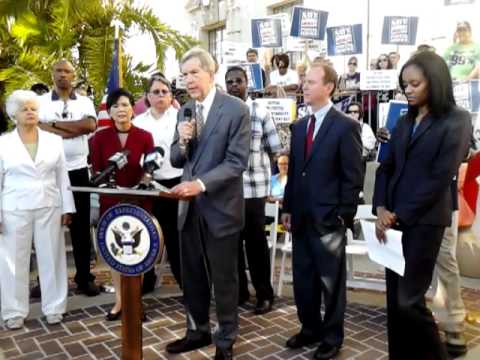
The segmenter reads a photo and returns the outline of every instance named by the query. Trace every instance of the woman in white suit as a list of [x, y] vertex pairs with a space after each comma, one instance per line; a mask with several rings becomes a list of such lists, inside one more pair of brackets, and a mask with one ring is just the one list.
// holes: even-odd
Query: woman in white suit
[[66, 168], [62, 139], [58, 136], [38, 129], [38, 103], [36, 94], [30, 91], [18, 90], [10, 95], [6, 103], [7, 114], [16, 124], [16, 128], [0, 137], [0, 228], [3, 238], [0, 242], [0, 258], [1, 314], [9, 329], [20, 329], [29, 311], [29, 275], [31, 247], [33, 238], [37, 258], [42, 297], [42, 310], [50, 325], [62, 321], [62, 314], [66, 311], [67, 291], [67, 275], [65, 243], [62, 227], [70, 222], [70, 213], [76, 212]]

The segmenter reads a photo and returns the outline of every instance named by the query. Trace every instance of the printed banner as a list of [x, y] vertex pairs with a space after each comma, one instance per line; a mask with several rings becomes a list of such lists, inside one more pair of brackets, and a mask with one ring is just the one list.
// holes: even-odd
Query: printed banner
[[[389, 108], [386, 123], [385, 125], [390, 132], [391, 133], [396, 125], [399, 118], [403, 115], [407, 113], [408, 107], [408, 103], [404, 101], [391, 101], [389, 104]], [[386, 144], [382, 143], [379, 148], [377, 159], [378, 163], [384, 160], [386, 156], [388, 149], [389, 144], [387, 142]]]
[[328, 16], [328, 12], [300, 7], [294, 7], [292, 20], [290, 32], [290, 36], [311, 39], [324, 40]]
[[360, 81], [360, 90], [392, 90], [397, 88], [398, 79], [396, 70], [366, 70], [361, 72]]
[[231, 64], [228, 68], [232, 67], [233, 65], [242, 67], [246, 71], [248, 80], [248, 91], [261, 91], [264, 87], [262, 75], [262, 70], [260, 64], [256, 63], [251, 63], [241, 62], [243, 63]]
[[251, 19], [252, 40], [252, 44], [254, 48], [273, 48], [282, 46], [281, 19], [262, 18], [264, 19]]
[[362, 49], [363, 45], [362, 40], [362, 24], [357, 24], [353, 25], [347, 25], [343, 26], [331, 27], [327, 28], [327, 42], [328, 54], [329, 56], [342, 55], [347, 55], [358, 54], [362, 53]]
[[417, 32], [418, 21], [418, 17], [387, 16], [384, 19], [382, 35], [382, 44], [405, 45], [415, 45]]
[[296, 102], [292, 99], [276, 99], [261, 98], [254, 100], [261, 105], [265, 107], [270, 113], [276, 125], [283, 124], [289, 124], [296, 119]]
[[480, 110], [480, 80], [471, 80], [467, 82], [454, 82], [454, 94], [455, 100], [457, 105], [463, 108], [472, 113], [478, 113]]

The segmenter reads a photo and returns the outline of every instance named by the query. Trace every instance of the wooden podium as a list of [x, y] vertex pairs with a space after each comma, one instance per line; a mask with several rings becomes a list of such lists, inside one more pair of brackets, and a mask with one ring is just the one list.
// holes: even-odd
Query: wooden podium
[[[122, 322], [122, 360], [139, 360], [143, 358], [142, 339], [142, 321], [143, 309], [141, 297], [142, 285], [142, 274], [127, 276], [121, 273]], [[151, 190], [138, 190], [126, 188], [108, 188], [86, 187], [79, 187], [71, 186], [70, 191], [75, 192], [96, 193], [96, 194], [120, 197], [121, 202], [130, 205], [137, 205], [142, 198], [149, 197], [157, 197], [178, 198], [171, 194], [167, 188], [163, 188]], [[164, 246], [163, 236], [160, 237], [160, 250], [159, 257], [163, 256]], [[159, 233], [161, 234], [161, 228], [158, 226]], [[151, 218], [156, 221], [154, 217]]]

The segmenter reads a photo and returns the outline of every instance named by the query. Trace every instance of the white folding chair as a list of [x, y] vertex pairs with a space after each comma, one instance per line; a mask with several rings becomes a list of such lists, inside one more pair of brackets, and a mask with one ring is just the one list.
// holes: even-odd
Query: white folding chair
[[275, 220], [267, 228], [269, 232], [268, 241], [268, 245], [270, 249], [271, 253], [271, 281], [273, 284], [275, 266], [275, 262], [277, 246], [278, 224], [279, 216], [278, 218], [279, 210], [279, 201], [272, 202], [266, 202], [265, 207], [265, 213], [266, 217], [270, 217]]
[[[371, 278], [360, 277], [356, 277], [354, 273], [354, 256], [368, 256], [368, 252], [366, 243], [364, 240], [354, 239], [352, 231], [348, 228], [346, 233], [347, 239], [346, 251], [347, 263], [347, 286], [353, 288], [360, 288], [374, 290], [385, 290], [385, 284], [383, 280]], [[372, 214], [372, 205], [359, 205], [355, 217], [356, 220], [375, 220], [376, 216]]]
[[286, 259], [287, 255], [292, 253], [292, 236], [290, 232], [286, 232], [285, 235], [285, 241], [281, 249], [282, 254], [281, 265], [278, 284], [277, 289], [277, 296], [281, 296], [282, 295], [283, 285], [284, 281], [288, 280], [292, 280], [293, 276], [287, 276], [285, 267]]

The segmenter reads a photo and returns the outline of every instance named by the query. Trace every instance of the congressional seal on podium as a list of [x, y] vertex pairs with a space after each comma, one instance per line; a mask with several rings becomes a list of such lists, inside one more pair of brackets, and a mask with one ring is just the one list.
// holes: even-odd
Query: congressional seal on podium
[[152, 268], [163, 254], [163, 236], [159, 225], [156, 219], [143, 209], [135, 205], [125, 204], [119, 204], [108, 209], [99, 220], [97, 228], [97, 240], [99, 252], [107, 264], [114, 270], [126, 276], [134, 276], [142, 274]]

